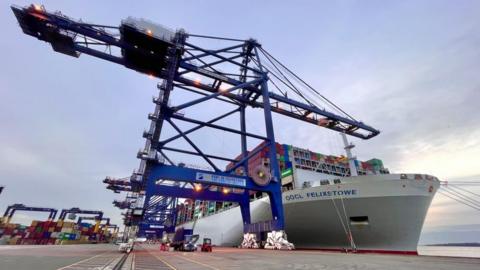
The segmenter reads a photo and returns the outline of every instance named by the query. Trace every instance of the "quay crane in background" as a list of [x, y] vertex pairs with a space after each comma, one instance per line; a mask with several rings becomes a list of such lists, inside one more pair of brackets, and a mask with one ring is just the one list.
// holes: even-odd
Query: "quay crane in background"
[[109, 177], [107, 177], [107, 178], [103, 180], [103, 183], [107, 184], [107, 186], [106, 188], [111, 190], [115, 192], [113, 193], [121, 193], [119, 192], [124, 191], [128, 192], [133, 190], [131, 188], [130, 178], [116, 179]]
[[127, 200], [122, 201], [114, 200], [112, 204], [116, 207], [122, 210], [129, 209], [131, 205], [131, 202]]
[[79, 208], [73, 207], [75, 208], [66, 209], [62, 209], [57, 222], [59, 227], [61, 227], [64, 221], [67, 216], [67, 214], [69, 214], [68, 218], [73, 220], [75, 219], [77, 214], [81, 214], [96, 215], [95, 217], [96, 219], [96, 223], [94, 229], [94, 233], [97, 233], [99, 229], [100, 225], [100, 223], [103, 217], [103, 213], [102, 211], [92, 210], [82, 210]]
[[[11, 7], [24, 33], [51, 44], [54, 51], [75, 57], [85, 54], [109, 61], [162, 80], [157, 86], [160, 94], [152, 99], [155, 106], [154, 112], [149, 114], [150, 128], [142, 134], [146, 141], [144, 148], [136, 154], [140, 161], [140, 167], [126, 181], [109, 178], [105, 179], [109, 188], [117, 192], [126, 191], [134, 198], [126, 216], [131, 218], [130, 223], [139, 234], [153, 224], [170, 233], [175, 226], [175, 210], [177, 198], [234, 202], [239, 204], [244, 225], [244, 234], [283, 230], [285, 226], [281, 192], [281, 180], [276, 153], [272, 113], [281, 115], [358, 138], [369, 139], [379, 134], [378, 130], [355, 119], [321, 94], [274, 57], [254, 39], [245, 40], [192, 34], [181, 30], [174, 31], [147, 21], [130, 18], [123, 20], [119, 27], [87, 23], [72, 19], [59, 12], [49, 12], [42, 6], [32, 5], [28, 7]], [[238, 135], [241, 154], [237, 159], [205, 153], [204, 147], [194, 143], [189, 135], [202, 128], [207, 128]], [[272, 220], [254, 223], [250, 220], [249, 197], [250, 191], [267, 193], [271, 202]], [[232, 109], [206, 121], [186, 116], [185, 110], [189, 109], [189, 115], [199, 115], [191, 110], [192, 106], [209, 102], [219, 102]], [[268, 152], [269, 166], [249, 174], [248, 161], [263, 149], [248, 151], [247, 139], [263, 141]], [[247, 108], [263, 111], [265, 135], [247, 131]], [[189, 157], [201, 157], [208, 165], [209, 169], [198, 169], [170, 159], [171, 152]], [[170, 96], [182, 91], [196, 94], [195, 98], [172, 106]], [[218, 123], [231, 115], [238, 115], [240, 129], [232, 128]], [[194, 150], [175, 148], [170, 143], [181, 138]], [[168, 125], [179, 134], [165, 138], [164, 125]], [[198, 44], [204, 44], [208, 40], [213, 40], [222, 47], [206, 48]], [[184, 130], [180, 129], [179, 122], [191, 123], [194, 127]], [[234, 162], [233, 166], [222, 170], [220, 162]]]
[[57, 210], [53, 208], [34, 207], [26, 206], [23, 204], [14, 204], [9, 206], [8, 206], [5, 212], [4, 213], [2, 220], [2, 225], [7, 225], [11, 220], [13, 216], [16, 211], [23, 211], [42, 212], [49, 212], [48, 221], [52, 221], [56, 218]]
[[81, 224], [82, 222], [87, 220], [90, 221], [96, 221], [100, 220], [100, 222], [105, 221], [105, 223], [104, 224], [100, 224], [100, 229], [103, 229], [103, 233], [101, 234], [105, 234], [105, 233], [108, 229], [112, 228], [114, 229], [114, 233], [117, 233], [118, 228], [117, 225], [113, 224], [110, 224], [110, 218], [104, 218], [106, 217], [100, 218], [98, 216], [90, 217], [85, 217], [81, 216], [83, 217], [78, 217], [77, 224]]

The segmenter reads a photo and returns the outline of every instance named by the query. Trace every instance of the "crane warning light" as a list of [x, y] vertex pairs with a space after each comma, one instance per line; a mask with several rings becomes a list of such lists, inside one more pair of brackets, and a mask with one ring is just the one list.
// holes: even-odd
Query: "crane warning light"
[[37, 11], [42, 11], [42, 6], [38, 4], [33, 4], [34, 9]]
[[198, 192], [200, 192], [202, 190], [202, 186], [199, 184], [195, 184], [194, 186], [194, 190]]

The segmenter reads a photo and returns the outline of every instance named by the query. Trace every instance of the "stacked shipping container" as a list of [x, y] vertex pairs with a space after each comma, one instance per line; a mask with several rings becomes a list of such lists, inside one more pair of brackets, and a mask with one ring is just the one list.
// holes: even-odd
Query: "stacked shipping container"
[[97, 233], [94, 232], [94, 225], [87, 223], [83, 223], [77, 224], [73, 222], [37, 221], [33, 220], [30, 226], [26, 226], [18, 224], [9, 224], [3, 225], [0, 229], [0, 244], [8, 244], [12, 245], [27, 244], [38, 244], [42, 245], [53, 244], [74, 244], [100, 242], [107, 242], [116, 237], [116, 232], [112, 233], [106, 229], [102, 229]]
[[[295, 169], [310, 170], [333, 175], [344, 176], [350, 176], [350, 170], [348, 158], [344, 156], [340, 156], [326, 155], [290, 145], [276, 143], [275, 145], [278, 164], [281, 172], [282, 184], [284, 190], [294, 188], [293, 183], [293, 175]], [[231, 206], [231, 203], [186, 200], [185, 202], [179, 205], [177, 215], [177, 224], [181, 224], [192, 220], [196, 217], [209, 215]], [[248, 160], [248, 175], [252, 175], [254, 169], [259, 166], [270, 167], [269, 150], [265, 142], [263, 142], [246, 154], [259, 150], [258, 153]], [[372, 174], [389, 173], [388, 169], [384, 168], [381, 160], [375, 158], [364, 162], [355, 160], [355, 164], [357, 171], [360, 175]], [[236, 174], [240, 175], [244, 175], [244, 168], [240, 167], [235, 170]], [[233, 168], [234, 162], [227, 164], [226, 169]], [[237, 161], [243, 159], [241, 154], [234, 159]]]

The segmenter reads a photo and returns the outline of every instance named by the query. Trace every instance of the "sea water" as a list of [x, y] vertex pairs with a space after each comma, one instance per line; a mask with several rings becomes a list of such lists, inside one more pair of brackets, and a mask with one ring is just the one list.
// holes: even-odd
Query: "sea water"
[[432, 256], [438, 256], [459, 257], [463, 257], [480, 258], [480, 247], [468, 247], [448, 246], [418, 246], [418, 251], [419, 255]]

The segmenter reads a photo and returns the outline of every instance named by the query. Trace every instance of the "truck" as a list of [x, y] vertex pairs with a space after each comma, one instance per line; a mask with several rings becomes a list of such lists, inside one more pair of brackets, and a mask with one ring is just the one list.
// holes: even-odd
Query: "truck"
[[171, 242], [170, 247], [173, 247], [175, 251], [195, 251], [196, 249], [196, 243], [199, 239], [199, 235], [193, 235], [193, 230], [191, 229], [178, 228], [175, 232], [172, 243]]

